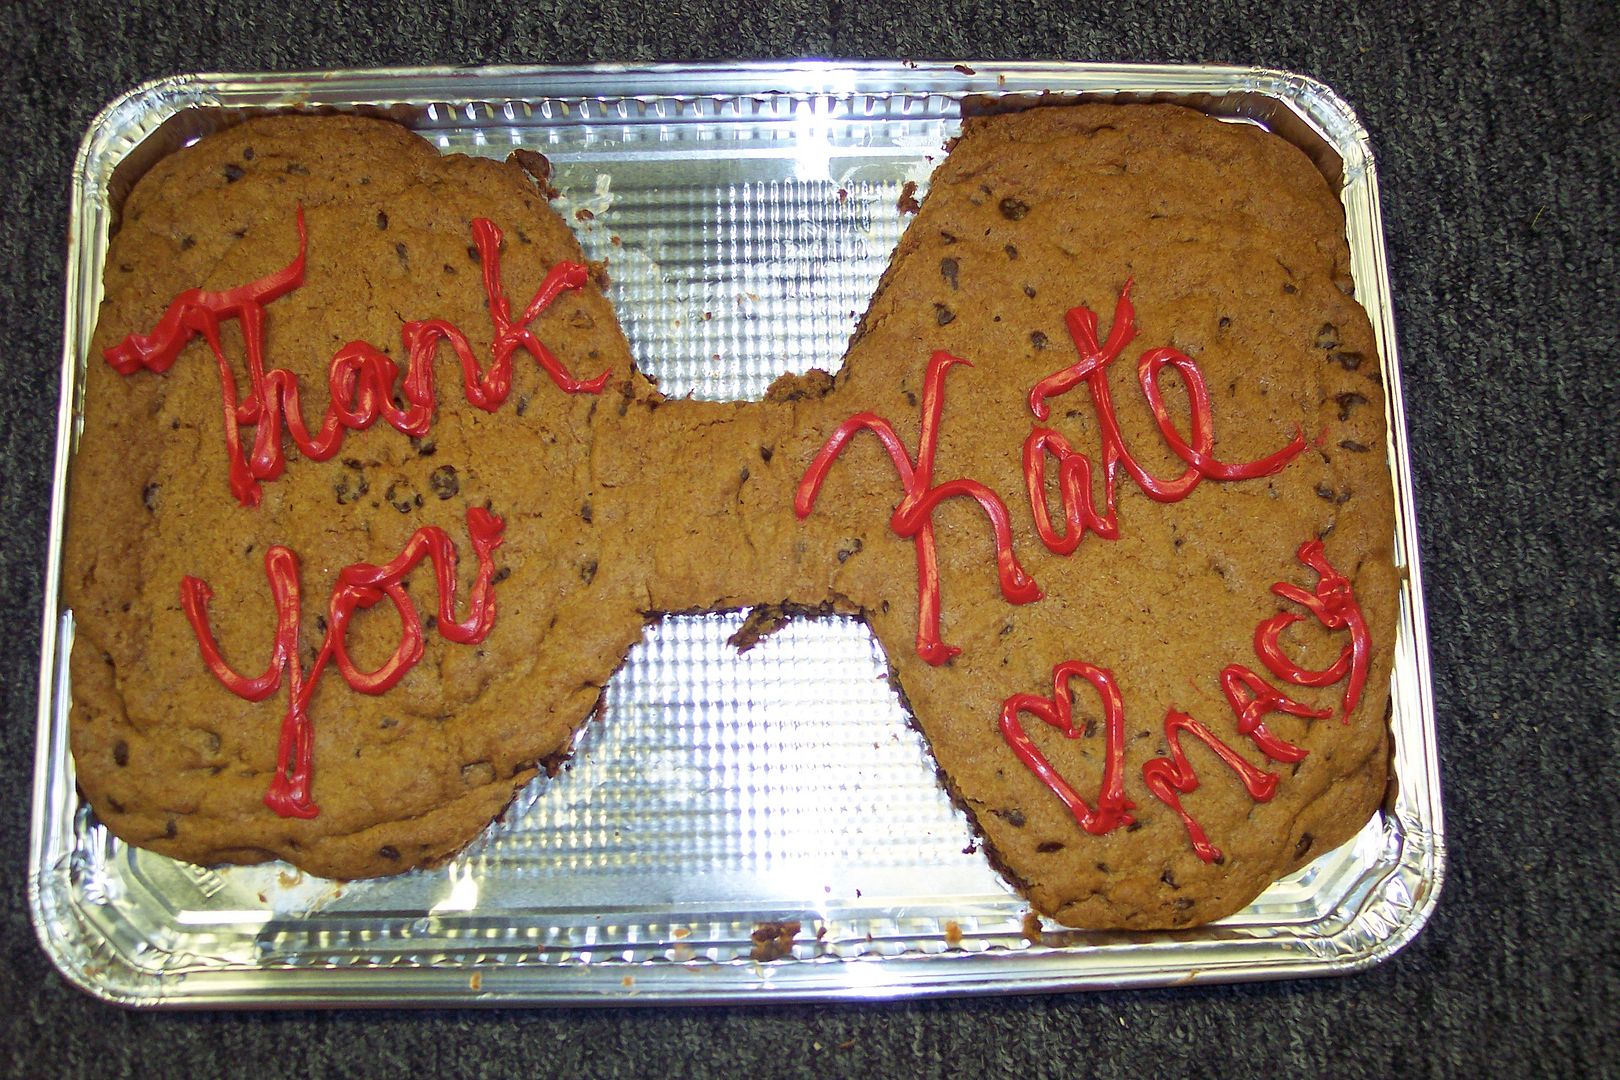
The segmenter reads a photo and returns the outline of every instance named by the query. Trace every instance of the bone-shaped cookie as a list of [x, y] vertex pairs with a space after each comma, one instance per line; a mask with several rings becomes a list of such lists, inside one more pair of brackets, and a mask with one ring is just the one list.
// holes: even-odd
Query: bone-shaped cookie
[[[107, 260], [107, 297], [92, 362], [73, 481], [67, 583], [75, 620], [73, 741], [81, 786], [103, 821], [128, 841], [200, 863], [280, 857], [330, 877], [382, 875], [441, 860], [471, 839], [588, 717], [605, 682], [654, 614], [742, 608], [845, 611], [872, 625], [953, 794], [985, 836], [987, 854], [1046, 913], [1074, 926], [1184, 926], [1236, 911], [1275, 878], [1355, 833], [1384, 793], [1395, 588], [1378, 364], [1367, 319], [1351, 298], [1341, 210], [1310, 162], [1280, 140], [1171, 107], [1074, 106], [968, 121], [900, 245], [836, 375], [782, 378], [760, 403], [667, 401], [640, 373], [568, 230], [517, 166], [440, 155], [401, 128], [350, 118], [252, 120], [162, 161], [133, 191]], [[483, 596], [490, 619], [451, 599]]]

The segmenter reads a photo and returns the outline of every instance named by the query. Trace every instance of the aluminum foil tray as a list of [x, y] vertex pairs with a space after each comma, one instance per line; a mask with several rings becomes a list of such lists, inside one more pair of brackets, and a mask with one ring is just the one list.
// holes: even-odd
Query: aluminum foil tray
[[[1366, 134], [1346, 105], [1321, 83], [1287, 73], [1239, 68], [809, 62], [718, 67], [360, 71], [294, 75], [200, 75], [154, 81], [111, 103], [91, 125], [75, 164], [61, 399], [45, 608], [29, 901], [44, 948], [69, 981], [110, 1002], [138, 1006], [695, 1002], [887, 998], [1244, 980], [1354, 971], [1386, 958], [1418, 932], [1435, 904], [1444, 868], [1443, 830], [1409, 464], [1376, 178]], [[72, 616], [58, 605], [65, 491], [109, 231], [133, 182], [164, 154], [248, 115], [285, 110], [359, 111], [399, 119], [445, 150], [504, 157], [515, 147], [537, 148], [555, 164], [556, 208], [575, 226], [590, 257], [611, 260], [613, 298], [638, 361], [671, 396], [757, 397], [781, 371], [835, 366], [909, 218], [896, 208], [907, 180], [923, 191], [964, 111], [1044, 93], [1117, 101], [1173, 101], [1272, 130], [1302, 147], [1343, 194], [1357, 290], [1378, 335], [1388, 399], [1403, 594], [1394, 683], [1394, 797], [1354, 840], [1272, 887], [1244, 912], [1202, 929], [1163, 934], [1073, 932], [1039, 920], [978, 852], [967, 823], [937, 784], [931, 759], [886, 681], [882, 652], [861, 623], [835, 619], [797, 622], [744, 657], [724, 645], [740, 615], [669, 618], [652, 627], [607, 689], [603, 714], [585, 729], [570, 768], [527, 789], [503, 820], [442, 869], [346, 885], [301, 876], [283, 864], [204, 870], [114, 840], [77, 799], [67, 737]], [[786, 955], [763, 960], [754, 939], [789, 921], [800, 925]]]

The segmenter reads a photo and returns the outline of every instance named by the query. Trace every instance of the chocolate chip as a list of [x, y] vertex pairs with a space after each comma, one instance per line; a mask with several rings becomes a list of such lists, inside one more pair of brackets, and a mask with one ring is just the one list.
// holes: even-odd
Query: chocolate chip
[[1330, 362], [1335, 362], [1341, 365], [1345, 370], [1350, 371], [1358, 369], [1365, 358], [1360, 352], [1336, 352], [1330, 354], [1328, 358]]
[[1012, 197], [1002, 198], [999, 204], [999, 209], [1003, 217], [1013, 221], [1018, 221], [1026, 217], [1029, 211], [1029, 205], [1021, 200]]
[[1019, 254], [1018, 250], [1014, 245], [1009, 243], [1004, 246], [1004, 250], [1010, 260], [1015, 260], [1019, 258]]
[[863, 549], [863, 541], [858, 538], [851, 538], [838, 548], [836, 554], [837, 562], [843, 563]]
[[942, 277], [948, 282], [954, 291], [959, 287], [958, 281], [959, 265], [957, 260], [952, 258], [943, 258], [940, 262], [940, 269]]
[[1290, 283], [1285, 283], [1282, 287], [1283, 293], [1292, 295], [1298, 292], [1297, 287]]
[[1025, 816], [1020, 809], [1013, 808], [1003, 810], [999, 809], [992, 811], [998, 816], [1014, 827], [1021, 828], [1025, 826], [1026, 822]]
[[389, 218], [385, 211], [379, 210], [376, 216], [376, 225], [379, 230], [385, 230], [388, 228]]
[[1365, 445], [1355, 440], [1346, 439], [1339, 442], [1339, 447], [1348, 451], [1361, 453], [1362, 452], [1368, 452], [1369, 448]]
[[247, 233], [247, 228], [240, 228], [242, 229], [233, 230], [231, 235], [237, 239], [244, 239]]
[[448, 263], [442, 264], [442, 269], [445, 274], [454, 276], [458, 274], [458, 272], [454, 266]]
[[1314, 841], [1313, 835], [1307, 832], [1302, 834], [1294, 850], [1294, 858], [1301, 858], [1311, 847]]
[[[383, 717], [379, 722], [379, 728], [385, 730], [394, 728], [398, 724], [398, 720], [393, 717]], [[427, 618], [432, 621], [432, 615]]]
[[129, 750], [127, 742], [122, 739], [118, 739], [113, 746], [113, 758], [117, 766], [122, 767], [127, 766], [129, 758]]
[[195, 244], [195, 240], [193, 236], [187, 235], [182, 237], [179, 247], [183, 251], [191, 249]]
[[469, 244], [466, 249], [469, 259], [475, 263], [481, 263], [481, 254], [478, 248], [475, 244]]
[[739, 483], [746, 483], [749, 479], [751, 474], [747, 467], [743, 467], [740, 471], [739, 478]]
[[234, 183], [245, 175], [245, 171], [239, 166], [233, 163], [226, 163], [223, 167], [222, 172], [227, 183]]
[[437, 625], [437, 619], [435, 614], [429, 614], [424, 618], [423, 625], [425, 629], [430, 631], [435, 629]]
[[1225, 330], [1229, 328], [1231, 324], [1231, 318], [1223, 316], [1218, 319], [1218, 329]]
[[768, 464], [772, 459], [774, 452], [773, 448], [766, 446], [760, 446], [759, 453], [762, 461]]
[[395, 247], [396, 255], [402, 265], [408, 266], [408, 252], [407, 245], [402, 241], [396, 243]]
[[1315, 489], [1316, 495], [1326, 501], [1333, 503], [1338, 501], [1336, 494], [1331, 487], [1324, 485], [1317, 485]]
[[328, 627], [327, 621], [323, 615], [316, 615], [314, 623], [318, 633], [325, 634]]
[[166, 820], [164, 832], [165, 838], [171, 839], [176, 837], [178, 830], [176, 818], [171, 817]]
[[434, 470], [429, 479], [430, 488], [441, 501], [450, 499], [459, 493], [459, 481], [456, 468], [451, 465], [443, 465]]
[[1095, 865], [1096, 870], [1103, 873], [1109, 873], [1110, 871], [1108, 864], [1101, 862], [1096, 862]]
[[941, 240], [947, 245], [955, 244], [958, 239], [955, 235], [949, 232], [941, 230], [940, 234]]
[[1056, 841], [1043, 841], [1038, 844], [1036, 849], [1038, 853], [1054, 853], [1063, 850], [1065, 846], [1064, 843]]
[[399, 852], [392, 845], [384, 845], [378, 849], [379, 856], [390, 861], [397, 861], [401, 858]]
[[242, 155], [244, 160], [250, 161], [254, 159], [255, 155], [254, 147], [248, 146], [244, 148]]
[[509, 566], [502, 566], [496, 570], [492, 577], [492, 584], [498, 584], [503, 582], [510, 577], [511, 571]]
[[386, 490], [383, 498], [398, 511], [402, 513], [408, 513], [413, 507], [412, 493], [409, 489], [408, 482], [402, 479], [393, 481]]
[[1162, 873], [1160, 877], [1161, 882], [1173, 888], [1179, 889], [1180, 887], [1170, 869], [1166, 868]]
[[1174, 907], [1181, 912], [1189, 909], [1194, 906], [1195, 902], [1191, 897], [1182, 897], [1174, 899]]
[[515, 407], [516, 414], [521, 417], [525, 414], [529, 404], [529, 400], [528, 396], [524, 394], [520, 394]]
[[413, 438], [412, 442], [417, 454], [421, 457], [428, 457], [433, 456], [436, 452], [436, 442], [430, 438], [426, 438], [418, 440]]
[[888, 600], [882, 600], [880, 605], [882, 613], [888, 614], [890, 610], [890, 604]]
[[1031, 332], [1030, 337], [1031, 342], [1034, 348], [1038, 350], [1045, 350], [1048, 346], [1049, 340], [1043, 332], [1037, 330]]
[[1368, 399], [1361, 394], [1353, 391], [1341, 393], [1335, 396], [1334, 400], [1340, 407], [1338, 419], [1342, 421], [1348, 420], [1352, 409], [1356, 406], [1368, 403]]
[[527, 245], [532, 244], [531, 240], [521, 227], [515, 227], [514, 231], [520, 243]]
[[1036, 297], [1037, 293], [1036, 289], [1032, 285], [1025, 284], [1022, 288], [1026, 297], [1032, 299]]
[[598, 564], [596, 560], [590, 560], [584, 564], [581, 570], [581, 578], [584, 583], [589, 584], [593, 581], [598, 569]]
[[916, 407], [918, 404], [918, 399], [915, 393], [908, 389], [903, 391], [905, 397], [911, 407]]
[[344, 477], [334, 484], [334, 490], [339, 505], [348, 505], [359, 502], [369, 491], [369, 482], [363, 476], [359, 476], [355, 486], [351, 487], [349, 477]]
[[1340, 344], [1338, 327], [1331, 323], [1324, 323], [1319, 329], [1315, 342], [1316, 347], [1327, 350], [1337, 349]]
[[150, 512], [155, 512], [158, 497], [160, 490], [160, 484], [156, 482], [150, 482], [143, 487], [142, 496], [143, 505]]
[[285, 170], [288, 174], [309, 176], [308, 168], [299, 163], [293, 162], [287, 165]]
[[934, 305], [936, 316], [936, 321], [939, 326], [944, 326], [949, 324], [954, 321], [956, 317], [953, 311], [937, 301]]

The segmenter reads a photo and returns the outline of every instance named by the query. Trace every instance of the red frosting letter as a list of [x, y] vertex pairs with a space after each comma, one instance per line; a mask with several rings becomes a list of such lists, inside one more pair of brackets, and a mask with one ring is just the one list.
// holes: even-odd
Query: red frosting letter
[[1242, 782], [1253, 801], [1268, 802], [1274, 795], [1278, 777], [1253, 766], [1196, 720], [1176, 710], [1170, 710], [1165, 717], [1164, 730], [1170, 750], [1171, 758], [1154, 758], [1143, 765], [1143, 776], [1149, 791], [1171, 808], [1183, 821], [1197, 855], [1206, 863], [1221, 859], [1221, 852], [1210, 843], [1203, 829], [1183, 808], [1179, 796], [1197, 790], [1199, 780], [1179, 742], [1179, 732], [1186, 731], [1200, 740], [1229, 766]]
[[1347, 722], [1365, 684], [1370, 656], [1370, 636], [1362, 613], [1354, 597], [1350, 583], [1326, 560], [1321, 539], [1305, 542], [1298, 550], [1297, 558], [1319, 574], [1314, 592], [1283, 582], [1272, 585], [1273, 594], [1304, 606], [1329, 630], [1349, 630], [1351, 641], [1342, 650], [1337, 660], [1326, 669], [1314, 671], [1301, 668], [1285, 655], [1278, 637], [1287, 626], [1304, 620], [1304, 616], [1287, 612], [1279, 613], [1258, 625], [1254, 639], [1255, 652], [1274, 675], [1296, 685], [1318, 687], [1331, 685], [1350, 675], [1343, 699], [1343, 722]]
[[914, 539], [918, 566], [919, 616], [916, 651], [928, 664], [941, 665], [961, 650], [942, 642], [939, 629], [940, 602], [939, 579], [932, 515], [941, 500], [964, 495], [977, 501], [990, 519], [995, 540], [998, 575], [1002, 594], [1013, 605], [1038, 600], [1042, 595], [1037, 585], [1020, 566], [1013, 551], [1009, 515], [1002, 501], [983, 484], [963, 478], [934, 485], [932, 478], [942, 407], [945, 375], [952, 366], [969, 362], [937, 350], [928, 363], [922, 394], [919, 445], [915, 462], [910, 458], [889, 421], [870, 413], [856, 413], [839, 426], [821, 449], [802, 478], [795, 497], [795, 513], [801, 520], [811, 513], [829, 468], [849, 441], [862, 429], [871, 431], [884, 444], [906, 492], [891, 518], [890, 527], [897, 536]]

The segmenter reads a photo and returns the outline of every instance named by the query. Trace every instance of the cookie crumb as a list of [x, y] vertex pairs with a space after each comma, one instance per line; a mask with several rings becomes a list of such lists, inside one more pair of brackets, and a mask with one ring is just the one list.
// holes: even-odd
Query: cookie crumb
[[801, 929], [801, 922], [795, 920], [789, 921], [757, 923], [751, 935], [753, 945], [750, 955], [756, 962], [768, 962], [780, 959], [791, 954], [795, 937]]

